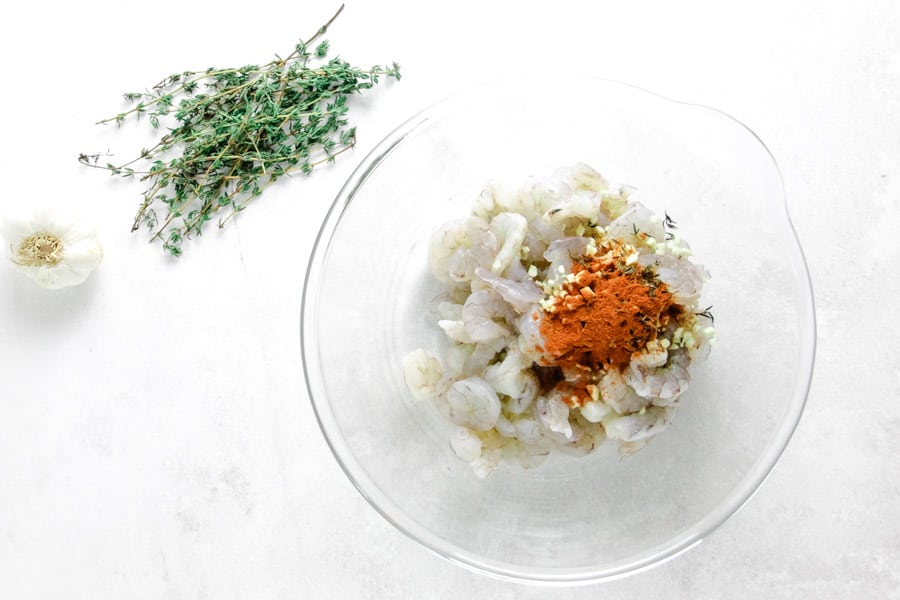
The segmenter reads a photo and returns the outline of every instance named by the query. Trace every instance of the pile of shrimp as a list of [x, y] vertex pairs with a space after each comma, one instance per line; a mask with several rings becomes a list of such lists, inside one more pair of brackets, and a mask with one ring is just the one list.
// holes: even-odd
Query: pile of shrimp
[[[432, 235], [429, 251], [430, 271], [447, 289], [436, 306], [437, 325], [446, 335], [448, 344], [439, 354], [422, 348], [405, 355], [403, 366], [407, 385], [415, 400], [431, 402], [453, 424], [449, 444], [479, 477], [485, 477], [503, 463], [534, 468], [554, 451], [579, 456], [595, 451], [606, 439], [615, 440], [620, 456], [635, 453], [672, 422], [681, 397], [691, 381], [690, 364], [705, 360], [716, 340], [711, 314], [700, 307], [700, 293], [709, 273], [690, 259], [690, 246], [671, 231], [674, 224], [631, 198], [632, 188], [612, 185], [592, 167], [579, 163], [544, 177], [532, 177], [517, 185], [489, 181], [476, 199], [470, 215], [442, 224]], [[552, 359], [542, 354], [541, 320], [552, 293], [572, 270], [573, 263], [607, 238], [626, 244], [641, 267], [650, 267], [682, 309], [679, 321], [668, 324], [641, 352], [635, 352], [627, 368], [608, 367], [595, 375], [592, 398], [576, 406], [566, 402], [559, 385], [542, 387], [537, 365], [547, 365]], [[582, 374], [563, 372], [566, 380]]]

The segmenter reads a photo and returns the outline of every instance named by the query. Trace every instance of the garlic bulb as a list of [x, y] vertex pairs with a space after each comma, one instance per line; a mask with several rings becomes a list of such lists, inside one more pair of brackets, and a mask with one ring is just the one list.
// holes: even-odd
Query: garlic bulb
[[41, 207], [28, 214], [8, 214], [0, 225], [0, 235], [9, 247], [11, 261], [16, 268], [44, 288], [55, 289], [77, 285], [85, 281], [102, 259], [103, 251], [94, 231], [86, 227], [75, 217], [48, 207]]

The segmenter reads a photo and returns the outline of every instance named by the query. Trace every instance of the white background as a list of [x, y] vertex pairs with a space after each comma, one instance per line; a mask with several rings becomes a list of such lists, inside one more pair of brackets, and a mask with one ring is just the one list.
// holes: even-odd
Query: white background
[[[203, 5], [161, 0], [151, 2], [22, 3], [0, 23], [0, 178], [0, 209], [45, 198], [62, 198], [100, 228], [107, 257], [90, 280], [78, 288], [48, 293], [0, 263], [0, 599], [586, 598], [900, 598], [900, 490], [897, 461], [900, 448], [900, 329], [897, 318], [900, 200], [900, 8], [896, 0], [864, 2], [537, 2], [350, 2], [329, 35], [336, 53], [360, 66], [395, 60], [403, 65], [403, 81], [361, 97], [350, 112], [359, 127], [358, 147], [331, 167], [278, 185], [222, 233], [212, 232], [176, 262], [129, 230], [141, 187], [77, 165], [77, 153], [107, 151], [129, 158], [146, 140], [142, 127], [105, 128], [92, 123], [121, 109], [119, 93], [151, 85], [171, 71], [264, 62], [315, 30], [338, 6], [327, 2], [211, 2]], [[806, 413], [779, 466], [747, 506], [697, 548], [659, 568], [608, 584], [576, 589], [531, 588], [488, 579], [442, 561], [396, 531], [372, 510], [341, 473], [316, 426], [300, 372], [298, 329], [302, 280], [317, 228], [346, 177], [378, 140], [412, 113], [460, 88], [512, 73], [542, 74], [558, 70], [623, 80], [676, 99], [715, 106], [751, 126], [771, 148], [783, 172], [790, 211], [807, 256], [816, 296], [819, 331], [817, 364]]]

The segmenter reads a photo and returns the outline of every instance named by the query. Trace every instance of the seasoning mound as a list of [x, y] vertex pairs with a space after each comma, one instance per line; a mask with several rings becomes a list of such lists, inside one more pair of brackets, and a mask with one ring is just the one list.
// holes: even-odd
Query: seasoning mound
[[659, 329], [668, 322], [673, 305], [672, 295], [666, 289], [665, 284], [658, 281], [650, 268], [633, 269], [621, 264], [625, 259], [612, 247], [604, 256], [574, 263], [572, 273], [574, 277], [563, 285], [560, 295], [555, 297], [541, 322], [540, 332], [545, 341], [544, 348], [558, 366], [581, 367], [591, 370], [613, 367], [622, 368], [627, 367], [633, 354], [645, 348], [647, 343], [657, 338]]
[[428, 256], [432, 274], [447, 287], [436, 309], [436, 325], [445, 332], [448, 343], [440, 354], [420, 348], [406, 356], [403, 364], [407, 385], [415, 399], [432, 402], [451, 424], [449, 444], [483, 478], [504, 462], [533, 468], [554, 451], [576, 456], [591, 453], [607, 439], [614, 440], [621, 456], [635, 453], [672, 422], [680, 399], [690, 382], [690, 368], [705, 359], [716, 340], [710, 308], [701, 308], [700, 293], [709, 274], [690, 260], [690, 247], [677, 234], [674, 220], [659, 216], [631, 197], [631, 188], [611, 185], [597, 171], [581, 163], [544, 177], [533, 177], [514, 186], [491, 180], [475, 200], [471, 215], [441, 225], [433, 234]]

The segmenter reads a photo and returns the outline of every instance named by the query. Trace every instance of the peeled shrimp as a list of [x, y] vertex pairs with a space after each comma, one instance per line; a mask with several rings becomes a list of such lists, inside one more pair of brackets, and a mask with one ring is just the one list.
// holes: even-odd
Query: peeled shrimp
[[503, 212], [524, 213], [517, 187], [499, 180], [491, 180], [485, 184], [474, 202], [472, 213], [489, 221], [491, 216]]
[[663, 223], [650, 209], [638, 202], [633, 202], [629, 208], [621, 215], [610, 223], [607, 229], [607, 235], [618, 239], [629, 240], [636, 245], [639, 241], [634, 232], [644, 233], [660, 241], [665, 238], [665, 229]]
[[450, 437], [450, 446], [459, 457], [467, 461], [472, 461], [478, 459], [482, 453], [482, 442], [479, 437], [467, 428], [458, 426], [454, 430]]
[[434, 397], [443, 391], [441, 387], [445, 383], [443, 369], [440, 361], [435, 355], [422, 349], [418, 349], [404, 356], [402, 364], [407, 385], [413, 396], [419, 400], [426, 400]]
[[438, 325], [451, 340], [464, 344], [488, 342], [511, 334], [511, 329], [504, 324], [506, 319], [514, 321], [516, 316], [513, 310], [497, 295], [492, 291], [488, 289], [472, 293], [460, 308], [449, 303], [443, 306], [443, 312], [448, 316], [459, 318], [446, 318], [438, 320]]
[[660, 367], [666, 364], [668, 357], [668, 350], [657, 342], [652, 342], [647, 345], [646, 351], [632, 356], [630, 364], [637, 368], [648, 368]]
[[556, 169], [554, 173], [554, 178], [565, 180], [574, 190], [588, 190], [597, 192], [605, 190], [609, 187], [609, 183], [598, 171], [586, 164], [579, 162], [570, 167]]
[[599, 383], [600, 393], [604, 403], [610, 407], [617, 413], [621, 415], [637, 412], [649, 404], [649, 400], [640, 396], [631, 388], [622, 372], [612, 367], [606, 373]]
[[587, 190], [577, 190], [565, 199], [565, 201], [558, 203], [545, 213], [544, 217], [549, 223], [563, 222], [569, 219], [576, 219], [585, 220], [590, 223], [596, 223], [600, 213], [600, 208], [599, 195], [595, 192]]
[[475, 275], [496, 292], [511, 306], [520, 314], [528, 311], [543, 298], [543, 293], [539, 286], [531, 279], [526, 279], [522, 281], [515, 281], [501, 277], [490, 271], [480, 267], [475, 269]]
[[518, 414], [522, 413], [536, 397], [539, 390], [539, 383], [535, 375], [530, 371], [531, 361], [520, 352], [511, 348], [501, 362], [488, 366], [484, 372], [484, 378], [498, 393], [509, 397], [511, 412]]
[[546, 433], [539, 423], [533, 419], [529, 418], [521, 418], [513, 421], [516, 438], [527, 444], [537, 444], [543, 441], [546, 437]]
[[519, 258], [521, 250], [528, 228], [528, 221], [523, 215], [509, 212], [503, 212], [493, 217], [490, 222], [490, 229], [499, 243], [500, 247], [490, 267], [492, 273], [502, 274], [511, 263]]
[[438, 228], [431, 237], [429, 253], [429, 260], [432, 271], [437, 278], [445, 283], [470, 281], [473, 277], [475, 268], [479, 266], [490, 267], [496, 255], [498, 246], [496, 238], [485, 220], [475, 216], [471, 216], [451, 221]]
[[702, 286], [709, 278], [709, 274], [703, 266], [666, 254], [657, 262], [657, 277], [667, 285], [667, 290], [671, 292], [675, 301], [686, 306], [690, 306], [699, 299]]
[[[544, 339], [540, 331], [540, 309], [538, 305], [534, 305], [516, 320], [515, 327], [518, 333], [517, 348], [523, 355], [527, 357], [533, 362], [540, 362], [544, 355], [543, 345]], [[537, 314], [538, 318], [534, 318]]]
[[550, 431], [561, 434], [567, 439], [572, 440], [575, 432], [569, 419], [569, 407], [560, 399], [558, 394], [554, 394], [549, 397], [540, 397], [536, 404], [536, 411], [540, 422]]
[[523, 187], [523, 191], [530, 200], [532, 210], [535, 215], [543, 215], [558, 205], [567, 201], [573, 193], [573, 189], [567, 182], [546, 177], [534, 177]]
[[480, 290], [470, 295], [463, 306], [462, 313], [462, 321], [470, 342], [484, 342], [508, 335], [512, 332], [503, 322], [508, 318], [511, 322], [517, 317], [500, 296], [490, 290]]
[[604, 417], [610, 413], [613, 409], [602, 401], [592, 401], [585, 402], [580, 408], [581, 415], [588, 421], [594, 423], [600, 423]]
[[630, 387], [641, 397], [651, 399], [654, 404], [673, 405], [676, 399], [686, 390], [690, 383], [690, 374], [687, 368], [690, 362], [689, 357], [682, 351], [673, 351], [670, 358], [666, 364], [659, 366], [649, 366], [638, 360], [633, 360], [625, 374], [625, 379]]
[[651, 406], [642, 412], [610, 419], [604, 422], [604, 427], [607, 437], [627, 442], [636, 442], [648, 439], [654, 436], [664, 429], [671, 421], [674, 415], [674, 409], [667, 407], [661, 407]]
[[495, 359], [497, 354], [510, 344], [509, 338], [502, 337], [480, 343], [474, 344], [471, 351], [466, 358], [462, 368], [463, 374], [467, 375], [481, 375], [484, 371]]
[[586, 237], [566, 237], [553, 241], [543, 255], [546, 260], [550, 262], [548, 274], [548, 279], [559, 277], [561, 273], [570, 273], [572, 270], [574, 259], [584, 255], [592, 240]]
[[454, 382], [446, 392], [450, 418], [456, 424], [477, 431], [487, 431], [495, 426], [501, 411], [500, 400], [492, 387], [480, 377], [471, 377]]
[[561, 442], [557, 440], [556, 447], [566, 454], [577, 456], [582, 456], [588, 454], [597, 448], [606, 438], [605, 434], [602, 427], [590, 424], [590, 427], [584, 427], [580, 422], [573, 425], [574, 436], [573, 434], [571, 441]]

